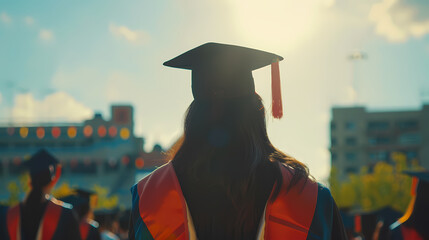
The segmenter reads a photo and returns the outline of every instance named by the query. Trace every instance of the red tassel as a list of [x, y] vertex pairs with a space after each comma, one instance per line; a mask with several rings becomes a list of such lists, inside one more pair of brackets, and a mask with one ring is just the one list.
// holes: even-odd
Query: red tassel
[[360, 215], [355, 215], [354, 222], [354, 230], [356, 233], [360, 233], [362, 232], [361, 217]]
[[413, 177], [412, 180], [411, 192], [411, 196], [416, 196], [418, 181], [420, 180], [416, 177]]
[[274, 118], [281, 119], [283, 115], [282, 102], [281, 91], [280, 76], [279, 67], [279, 63], [280, 62], [276, 61], [271, 64], [272, 88], [272, 114]]

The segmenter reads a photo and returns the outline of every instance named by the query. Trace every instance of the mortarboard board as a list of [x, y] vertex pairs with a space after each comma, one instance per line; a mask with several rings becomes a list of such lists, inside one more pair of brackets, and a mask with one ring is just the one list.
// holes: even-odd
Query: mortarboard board
[[94, 192], [89, 190], [79, 189], [75, 189], [71, 194], [61, 199], [63, 201], [71, 204], [74, 206], [78, 204], [78, 205], [87, 204], [89, 205], [91, 196], [97, 194]]
[[208, 100], [224, 98], [230, 98], [254, 94], [255, 90], [254, 81], [252, 75], [252, 71], [268, 65], [272, 65], [272, 78], [273, 116], [280, 119], [282, 115], [282, 108], [280, 86], [280, 79], [278, 62], [284, 59], [280, 56], [272, 53], [238, 46], [216, 43], [207, 43], [190, 50], [168, 61], [164, 62], [164, 66], [192, 70], [192, 92], [195, 99], [204, 99]]
[[90, 197], [95, 194], [95, 192], [87, 190], [81, 189], [75, 189], [72, 194], [71, 194], [60, 199], [62, 201], [71, 204], [80, 217], [82, 217], [86, 214], [87, 214], [90, 209]]
[[418, 178], [420, 181], [424, 181], [429, 183], [429, 171], [425, 170], [416, 171], [407, 170], [409, 171], [403, 171], [403, 173], [408, 175], [414, 177]]
[[54, 173], [54, 169], [59, 163], [59, 161], [46, 150], [45, 149], [41, 149], [33, 155], [30, 159], [25, 162], [24, 161], [24, 165], [29, 171], [31, 176], [32, 175], [37, 175], [37, 174], [45, 171], [50, 170], [52, 177]]

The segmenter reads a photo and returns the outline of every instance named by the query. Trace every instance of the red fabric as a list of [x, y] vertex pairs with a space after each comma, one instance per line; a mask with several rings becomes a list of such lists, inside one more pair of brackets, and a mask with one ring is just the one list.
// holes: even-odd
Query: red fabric
[[7, 224], [9, 236], [10, 240], [17, 240], [18, 233], [18, 229], [20, 218], [20, 209], [19, 204], [15, 206], [10, 208], [7, 213]]
[[280, 166], [281, 168], [283, 179], [283, 185], [282, 189], [274, 202], [270, 200], [267, 205], [266, 209], [264, 238], [272, 240], [289, 238], [287, 239], [302, 240], [307, 239], [308, 231], [309, 231], [316, 207], [318, 190], [318, 184], [309, 179], [301, 181], [287, 192], [287, 187], [292, 177], [292, 170], [288, 169], [284, 166]]
[[[176, 239], [183, 240], [188, 239], [189, 233], [187, 222], [186, 206], [182, 192], [171, 162], [153, 172], [149, 177], [140, 181], [137, 186], [139, 197], [139, 207], [140, 215], [154, 239], [160, 240], [171, 239]], [[271, 196], [266, 208], [265, 239], [273, 240], [286, 238], [297, 240], [306, 240], [316, 207], [318, 191], [318, 184], [309, 179], [300, 182], [288, 191], [286, 189], [292, 177], [292, 173], [284, 166], [280, 166], [284, 180], [283, 187], [276, 199], [272, 201]]]
[[416, 196], [417, 187], [419, 179], [417, 177], [413, 177], [412, 180], [411, 192], [410, 195], [412, 196]]
[[79, 224], [81, 238], [82, 240], [86, 240], [88, 236], [89, 232], [89, 224], [86, 220], [82, 220], [84, 221], [81, 221], [80, 226]]
[[401, 226], [401, 232], [404, 240], [423, 240], [423, 238], [419, 235], [415, 229], [409, 228], [402, 225]]
[[278, 119], [282, 118], [283, 114], [282, 103], [281, 88], [280, 77], [279, 66], [279, 62], [277, 61], [271, 64], [272, 85], [272, 111], [273, 117]]
[[148, 177], [140, 181], [137, 187], [140, 200], [139, 201], [139, 207], [140, 215], [154, 239], [160, 240], [173, 239], [183, 240], [188, 239], [189, 233], [187, 222], [187, 217], [186, 206], [182, 192], [171, 162], [155, 171]]
[[362, 232], [361, 217], [360, 215], [356, 215], [354, 219], [354, 230], [356, 233], [360, 233]]
[[42, 240], [51, 240], [57, 228], [57, 227], [60, 217], [62, 210], [62, 206], [59, 205], [51, 201], [48, 201], [48, 205], [47, 205], [43, 219], [42, 226], [43, 226], [42, 231]]

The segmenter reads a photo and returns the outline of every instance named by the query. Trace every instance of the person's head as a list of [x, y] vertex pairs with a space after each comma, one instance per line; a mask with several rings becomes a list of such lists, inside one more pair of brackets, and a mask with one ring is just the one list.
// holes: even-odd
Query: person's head
[[88, 218], [91, 212], [91, 197], [96, 197], [95, 192], [87, 190], [81, 189], [75, 189], [71, 194], [67, 196], [60, 199], [62, 201], [70, 204], [73, 206], [73, 210], [77, 213], [79, 220], [83, 220]]
[[427, 227], [427, 217], [429, 213], [429, 171], [405, 171], [405, 173], [413, 177], [413, 181], [418, 184], [413, 184], [412, 189], [412, 199], [410, 203], [409, 208], [403, 217], [402, 221], [403, 221], [405, 225], [409, 226], [417, 230], [425, 239], [429, 238], [429, 230]]
[[47, 151], [45, 149], [41, 149], [32, 156], [29, 160], [24, 163], [24, 166], [28, 169], [30, 177], [30, 185], [32, 190], [37, 192], [48, 193], [50, 192], [58, 180], [61, 174], [61, 166], [56, 158]]

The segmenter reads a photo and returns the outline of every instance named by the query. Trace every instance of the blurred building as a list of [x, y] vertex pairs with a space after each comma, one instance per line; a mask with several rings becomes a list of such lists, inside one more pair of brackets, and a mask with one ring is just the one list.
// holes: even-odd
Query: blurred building
[[340, 179], [345, 179], [348, 173], [358, 173], [361, 167], [366, 166], [372, 167], [375, 163], [382, 161], [389, 163], [393, 163], [392, 158], [394, 153], [403, 153], [406, 157], [409, 164], [412, 161], [418, 161], [421, 166], [429, 169], [429, 105], [424, 105], [420, 110], [398, 111], [368, 111], [363, 107], [336, 107], [332, 109], [332, 119], [330, 128], [331, 144], [330, 148], [331, 156], [331, 165], [336, 167], [339, 172]]
[[131, 195], [129, 189], [136, 181], [136, 176], [142, 173], [149, 173], [156, 167], [165, 163], [165, 157], [160, 146], [156, 145], [151, 153], [145, 152], [143, 148], [144, 144], [144, 138], [134, 136], [133, 107], [126, 105], [111, 106], [111, 120], [104, 120], [101, 114], [95, 114], [93, 118], [79, 123], [53, 123], [49, 124], [15, 125], [0, 126], [0, 201], [8, 198], [7, 184], [13, 181], [17, 181], [23, 170], [22, 163], [40, 148], [45, 148], [60, 160], [63, 166], [62, 176], [58, 184], [65, 182], [73, 186], [78, 186], [84, 188], [92, 188], [95, 184], [109, 189], [111, 194], [118, 195], [120, 204], [128, 208], [131, 204]]

